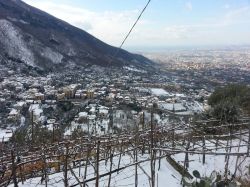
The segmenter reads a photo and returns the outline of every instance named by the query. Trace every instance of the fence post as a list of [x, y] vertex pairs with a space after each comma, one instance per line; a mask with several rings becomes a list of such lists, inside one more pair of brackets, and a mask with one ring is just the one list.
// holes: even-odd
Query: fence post
[[96, 182], [95, 186], [98, 187], [99, 187], [99, 157], [100, 145], [100, 141], [99, 139], [97, 145], [96, 160]]
[[11, 154], [12, 164], [12, 173], [13, 179], [14, 187], [18, 187], [18, 183], [16, 173], [16, 166], [15, 157], [14, 150], [11, 150]]
[[203, 136], [203, 166], [205, 163], [205, 136]]
[[249, 133], [248, 137], [249, 135], [248, 140], [248, 145], [247, 152], [249, 157], [250, 155], [250, 123], [248, 124], [249, 128]]
[[64, 183], [65, 187], [68, 187], [68, 170], [67, 172], [68, 168], [68, 154], [69, 150], [68, 143], [66, 143], [66, 155], [64, 157]]
[[153, 152], [154, 144], [154, 136], [153, 132], [154, 134], [153, 118], [153, 107], [151, 110], [151, 124], [150, 122], [151, 128], [151, 134], [150, 132], [151, 138], [150, 152], [151, 158], [151, 187], [155, 187], [155, 175], [154, 160], [154, 150]]
[[113, 158], [113, 154], [111, 154], [110, 157], [110, 171], [108, 183], [108, 187], [110, 187], [111, 179], [112, 172]]

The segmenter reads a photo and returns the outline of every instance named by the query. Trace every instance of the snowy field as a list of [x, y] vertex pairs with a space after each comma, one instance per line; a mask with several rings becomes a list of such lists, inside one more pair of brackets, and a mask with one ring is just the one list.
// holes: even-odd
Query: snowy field
[[164, 89], [158, 88], [151, 88], [151, 92], [153, 95], [160, 96], [169, 96], [170, 94], [166, 91]]
[[[225, 169], [225, 155], [206, 155], [204, 166], [202, 163], [203, 154], [189, 154], [189, 166], [188, 170], [191, 175], [194, 170], [198, 170], [203, 177], [208, 176], [215, 170], [223, 176]], [[156, 172], [155, 176], [156, 186], [161, 187], [181, 187], [181, 181], [182, 177], [167, 160], [166, 157], [161, 159], [161, 166], [159, 170], [159, 158], [156, 162]], [[135, 186], [135, 165], [133, 165], [111, 175], [111, 187]], [[138, 154], [138, 161], [146, 161], [138, 164], [138, 187], [150, 187], [149, 178], [151, 175], [149, 155], [145, 154], [144, 155]], [[250, 158], [242, 155], [238, 160], [238, 167], [236, 173], [237, 176], [244, 176], [248, 174]], [[55, 174], [49, 176], [48, 186], [59, 187], [64, 186], [63, 176], [63, 172]], [[27, 180], [24, 184], [19, 183], [20, 187], [44, 186], [44, 181], [41, 185], [41, 177]], [[232, 141], [232, 147], [231, 153], [246, 153], [246, 148], [245, 143], [241, 142], [242, 147], [238, 148], [239, 140]], [[130, 154], [123, 155], [121, 160], [120, 167], [127, 166], [135, 162], [131, 152]], [[229, 177], [234, 173], [237, 160], [237, 156], [231, 156], [229, 158], [228, 170], [229, 168]], [[215, 151], [215, 144], [210, 141], [206, 141], [206, 148], [212, 150], [207, 152], [225, 153], [226, 152], [225, 148], [219, 148]], [[105, 161], [101, 161], [99, 167], [99, 175], [110, 172], [110, 161], [105, 166]], [[185, 153], [181, 153], [171, 156], [175, 161], [181, 165], [183, 165], [185, 157]], [[104, 187], [108, 186], [109, 177], [108, 175], [99, 179], [99, 186]], [[79, 174], [79, 167], [73, 170], [76, 176], [78, 176], [81, 182], [83, 180], [84, 166], [82, 166]], [[87, 173], [87, 179], [95, 177], [94, 166], [88, 166]], [[113, 161], [112, 170], [118, 169], [119, 156], [114, 156]], [[69, 184], [72, 185], [77, 184], [75, 177], [68, 171]], [[192, 143], [190, 147], [194, 150], [201, 150], [199, 143], [194, 145]], [[89, 187], [95, 186], [95, 180], [94, 180], [87, 183]], [[226, 141], [220, 141], [220, 143], [226, 145]]]
[[[165, 158], [162, 158], [161, 167], [158, 171], [158, 162], [156, 162], [156, 181], [159, 187], [166, 187], [166, 182], [170, 186], [177, 187], [181, 187], [180, 183], [181, 175], [177, 172], [174, 169], [167, 161]], [[134, 186], [135, 184], [135, 166], [132, 166], [111, 175], [111, 187]], [[145, 187], [150, 186], [149, 181], [149, 176], [151, 175], [150, 170], [150, 161], [139, 164], [138, 169], [138, 187]], [[49, 176], [48, 186], [59, 187], [64, 186], [63, 172], [55, 174]], [[35, 186], [40, 187], [45, 185], [45, 183], [41, 184], [41, 177], [27, 180], [24, 184], [19, 183], [19, 187], [31, 187]], [[105, 166], [105, 160], [100, 163], [100, 175], [106, 173], [110, 171], [110, 161]], [[135, 161], [131, 156], [126, 155], [122, 157], [121, 163], [120, 167], [127, 165]], [[105, 177], [99, 179], [99, 187], [104, 187], [108, 186], [109, 175]], [[68, 174], [69, 184], [71, 185], [78, 184], [69, 170]], [[87, 179], [94, 177], [94, 168], [91, 166], [89, 166], [88, 169]], [[119, 156], [113, 158], [113, 170], [118, 168]], [[95, 186], [95, 180], [87, 183], [89, 187]], [[139, 158], [138, 160], [146, 160], [150, 158], [146, 155]], [[80, 177], [81, 176], [80, 180], [82, 181], [82, 176], [84, 172], [84, 165], [81, 169]], [[74, 169], [75, 174], [79, 177], [79, 169]], [[9, 186], [14, 186], [13, 184]]]

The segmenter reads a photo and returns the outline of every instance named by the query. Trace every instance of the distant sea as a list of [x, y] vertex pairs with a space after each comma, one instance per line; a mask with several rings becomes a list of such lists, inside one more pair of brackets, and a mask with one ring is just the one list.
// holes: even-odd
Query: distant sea
[[125, 47], [124, 49], [134, 53], [157, 53], [170, 52], [181, 51], [204, 50], [247, 50], [245, 49], [250, 50], [250, 44], [248, 45], [222, 45], [204, 46], [165, 46], [149, 47], [141, 46]]

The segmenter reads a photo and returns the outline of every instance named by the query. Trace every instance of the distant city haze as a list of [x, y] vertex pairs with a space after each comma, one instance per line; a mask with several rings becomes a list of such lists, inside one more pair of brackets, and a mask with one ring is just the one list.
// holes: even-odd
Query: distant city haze
[[[250, 0], [212, 0], [206, 1], [192, 0], [188, 1], [184, 0], [171, 1], [159, 0], [152, 0], [149, 6], [143, 15], [141, 19], [129, 38], [123, 48], [134, 51], [153, 50], [157, 51], [169, 47], [175, 48], [182, 47], [207, 46], [250, 45]], [[51, 14], [58, 18], [66, 21], [73, 25], [86, 31], [110, 45], [119, 46], [122, 41], [135, 21], [140, 12], [147, 2], [146, 0], [107, 0], [103, 1], [97, 0], [45, 0], [41, 1], [33, 0], [23, 0], [27, 3]]]

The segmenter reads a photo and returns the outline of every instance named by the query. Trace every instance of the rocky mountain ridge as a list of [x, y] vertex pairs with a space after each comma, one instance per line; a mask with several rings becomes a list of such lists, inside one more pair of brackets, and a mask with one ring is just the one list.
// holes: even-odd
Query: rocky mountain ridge
[[69, 24], [25, 3], [20, 0], [0, 0], [0, 62], [8, 65], [15, 64], [44, 71], [62, 70], [69, 67], [75, 67], [92, 65], [111, 66], [122, 66], [126, 65], [141, 66], [146, 66], [153, 63], [151, 61], [141, 55], [133, 54], [121, 49], [117, 55], [115, 55], [118, 49], [105, 43], [86, 32]]

